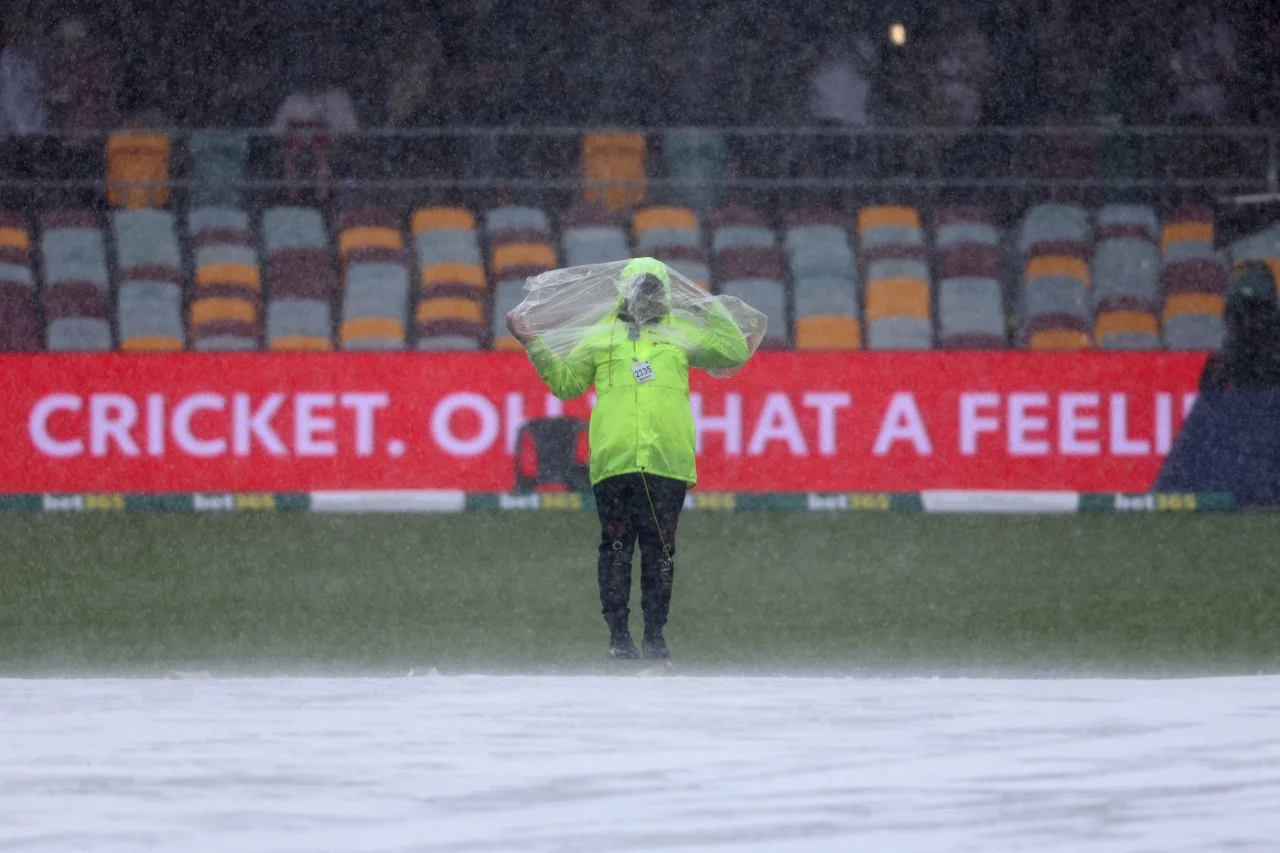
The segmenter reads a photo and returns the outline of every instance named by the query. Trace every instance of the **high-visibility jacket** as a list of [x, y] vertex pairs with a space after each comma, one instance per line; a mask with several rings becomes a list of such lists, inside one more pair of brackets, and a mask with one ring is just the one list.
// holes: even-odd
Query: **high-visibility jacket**
[[[695, 429], [689, 399], [689, 368], [730, 369], [745, 363], [750, 355], [746, 340], [726, 310], [715, 303], [708, 310], [703, 324], [670, 316], [635, 327], [612, 313], [589, 330], [569, 354], [562, 359], [538, 338], [530, 342], [527, 351], [538, 373], [556, 396], [565, 401], [583, 395], [594, 383], [597, 399], [589, 424], [590, 478], [593, 485], [615, 475], [642, 472], [685, 481], [692, 486], [696, 482]], [[653, 378], [641, 381], [648, 375], [643, 363], [647, 362]]]

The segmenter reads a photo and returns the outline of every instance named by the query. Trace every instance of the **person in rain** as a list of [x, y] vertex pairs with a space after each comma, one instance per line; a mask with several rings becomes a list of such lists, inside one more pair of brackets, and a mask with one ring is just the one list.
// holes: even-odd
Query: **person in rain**
[[671, 601], [677, 524], [687, 489], [696, 482], [695, 429], [689, 399], [689, 369], [724, 370], [740, 367], [750, 357], [751, 347], [727, 310], [711, 296], [691, 303], [677, 315], [672, 309], [670, 270], [660, 261], [643, 257], [626, 264], [617, 280], [617, 307], [586, 330], [567, 356], [561, 357], [514, 311], [507, 315], [508, 329], [525, 347], [539, 375], [557, 397], [567, 400], [583, 395], [594, 383], [598, 397], [589, 424], [590, 472], [601, 528], [597, 574], [603, 615], [610, 633], [610, 657], [623, 660], [640, 657], [629, 631], [632, 550], [638, 538], [641, 556], [641, 603], [644, 619], [643, 653], [646, 658], [668, 658], [669, 652], [663, 633]]

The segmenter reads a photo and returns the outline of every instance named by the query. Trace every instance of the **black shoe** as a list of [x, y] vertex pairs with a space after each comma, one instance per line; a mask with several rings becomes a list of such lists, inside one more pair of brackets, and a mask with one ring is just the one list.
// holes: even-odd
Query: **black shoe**
[[620, 660], [627, 660], [638, 659], [640, 654], [630, 635], [626, 633], [614, 635], [611, 639], [610, 644], [609, 655], [611, 659]]
[[652, 634], [646, 633], [643, 642], [643, 654], [646, 659], [668, 659], [670, 656], [670, 651], [665, 640], [660, 632]]

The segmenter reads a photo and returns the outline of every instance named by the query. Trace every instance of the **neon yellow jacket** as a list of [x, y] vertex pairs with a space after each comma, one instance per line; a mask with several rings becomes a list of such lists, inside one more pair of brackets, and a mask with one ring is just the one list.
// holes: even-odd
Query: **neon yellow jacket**
[[[556, 396], [565, 400], [577, 398], [595, 384], [597, 400], [589, 422], [590, 478], [593, 485], [609, 477], [641, 471], [694, 484], [697, 478], [695, 456], [695, 429], [689, 399], [689, 368], [728, 369], [744, 364], [750, 356], [747, 342], [726, 310], [717, 304], [709, 309], [705, 326], [671, 317], [642, 325], [638, 340], [629, 339], [628, 324], [613, 313], [598, 323], [566, 357], [560, 358], [538, 338], [528, 344], [528, 354], [538, 373]], [[653, 379], [640, 383], [631, 367], [645, 360], [652, 366]]]

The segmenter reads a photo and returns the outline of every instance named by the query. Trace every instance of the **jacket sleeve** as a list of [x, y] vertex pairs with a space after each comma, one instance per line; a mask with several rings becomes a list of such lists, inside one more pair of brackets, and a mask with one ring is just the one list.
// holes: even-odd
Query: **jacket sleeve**
[[707, 324], [692, 335], [693, 348], [689, 358], [691, 366], [702, 369], [730, 369], [744, 364], [751, 355], [745, 338], [725, 308], [717, 302], [712, 304], [707, 316]]
[[527, 352], [537, 372], [555, 396], [562, 400], [571, 400], [583, 395], [593, 383], [595, 371], [591, 348], [583, 341], [562, 359], [538, 337], [528, 345]]

